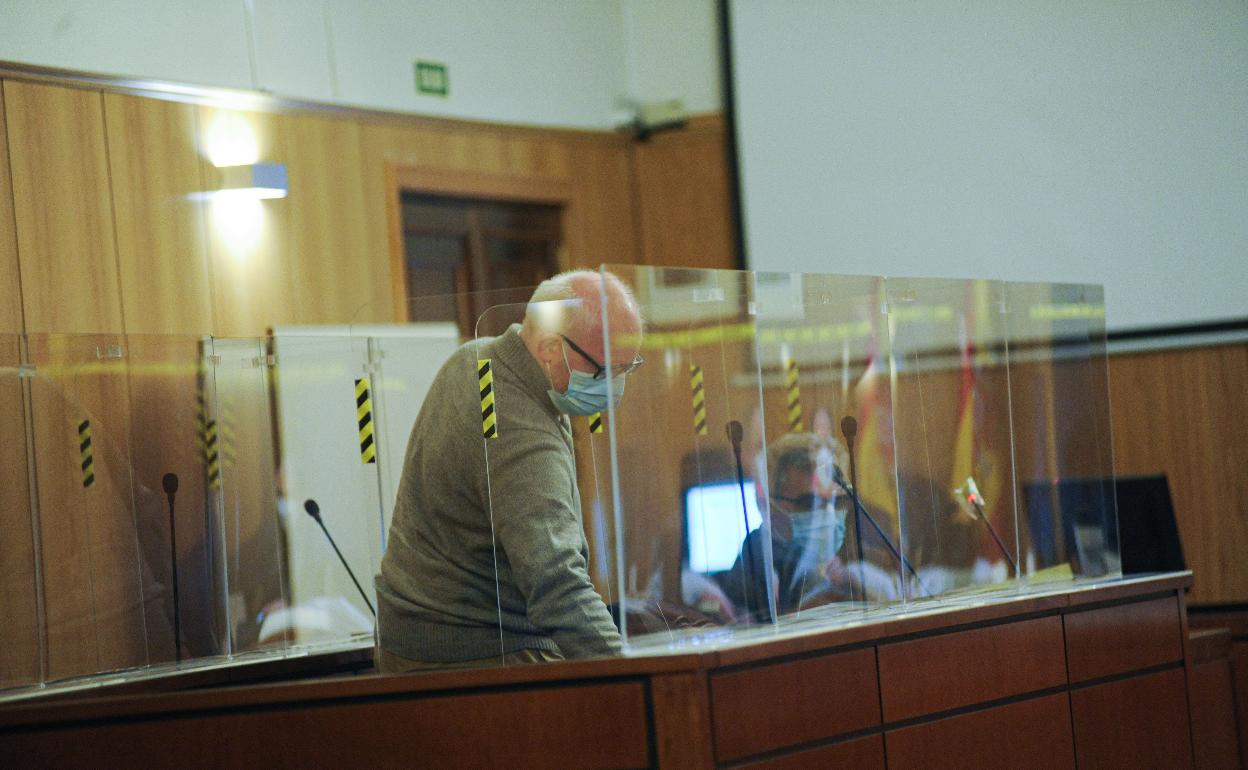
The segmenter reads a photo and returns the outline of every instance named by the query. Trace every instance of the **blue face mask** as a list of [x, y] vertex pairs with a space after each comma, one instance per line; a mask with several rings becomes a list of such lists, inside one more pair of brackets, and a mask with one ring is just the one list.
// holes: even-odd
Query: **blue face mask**
[[[587, 416], [608, 410], [608, 381], [606, 377], [597, 380], [592, 374], [571, 369], [567, 361], [567, 353], [564, 349], [564, 360], [570, 374], [567, 389], [563, 394], [548, 388], [548, 394], [552, 402], [558, 410], [566, 414], [576, 416]], [[618, 406], [623, 396], [626, 376], [622, 374], [611, 378], [610, 383], [612, 390], [611, 407]]]
[[845, 519], [841, 512], [827, 507], [792, 516], [791, 520], [794, 542], [812, 550], [816, 559], [820, 561], [828, 561], [841, 549], [845, 538]]

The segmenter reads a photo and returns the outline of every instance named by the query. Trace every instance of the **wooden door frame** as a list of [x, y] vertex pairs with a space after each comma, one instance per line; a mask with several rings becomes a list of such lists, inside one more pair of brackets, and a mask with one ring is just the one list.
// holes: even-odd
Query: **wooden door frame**
[[580, 249], [573, 246], [580, 242], [582, 192], [578, 186], [566, 178], [498, 174], [392, 163], [386, 163], [385, 168], [392, 292], [396, 318], [401, 322], [408, 321], [406, 269], [402, 208], [402, 195], [407, 192], [454, 197], [552, 205], [558, 205], [561, 210], [562, 243], [557, 256], [557, 270], [563, 271], [578, 263]]

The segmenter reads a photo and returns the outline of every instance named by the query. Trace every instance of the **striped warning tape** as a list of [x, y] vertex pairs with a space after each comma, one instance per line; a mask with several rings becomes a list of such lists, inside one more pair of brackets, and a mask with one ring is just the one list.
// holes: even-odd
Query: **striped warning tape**
[[800, 399], [799, 374], [797, 361], [791, 360], [787, 364], [786, 379], [786, 398], [789, 432], [802, 432], [802, 409]]
[[690, 382], [692, 403], [694, 432], [698, 435], [708, 435], [707, 425], [706, 410], [702, 367], [690, 363]]
[[603, 414], [600, 412], [596, 412], [589, 417], [589, 427], [590, 433], [599, 434], [603, 432]]
[[83, 420], [78, 426], [79, 445], [81, 462], [81, 468], [83, 476], [82, 485], [85, 489], [93, 486], [95, 481], [91, 432], [89, 420]]
[[369, 378], [355, 379], [355, 397], [361, 464], [373, 464], [377, 462]]
[[207, 472], [208, 485], [211, 490], [218, 490], [221, 485], [221, 475], [220, 452], [217, 424], [215, 420], [207, 420], [204, 427], [203, 457]]
[[486, 439], [498, 438], [497, 419], [493, 382], [490, 359], [478, 359], [478, 374], [481, 404], [481, 411], [483, 435]]

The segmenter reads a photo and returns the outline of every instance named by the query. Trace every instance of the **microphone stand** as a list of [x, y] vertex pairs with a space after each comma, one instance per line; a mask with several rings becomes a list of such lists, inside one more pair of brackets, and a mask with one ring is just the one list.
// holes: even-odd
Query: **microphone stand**
[[865, 596], [865, 584], [863, 564], [864, 560], [860, 524], [861, 518], [866, 518], [898, 563], [904, 591], [904, 582], [905, 569], [909, 570], [919, 588], [929, 597], [934, 596], [927, 588], [911, 563], [892, 542], [875, 519], [863, 506], [856, 491], [857, 486], [854, 444], [857, 428], [857, 420], [851, 416], [846, 416], [841, 423], [842, 432], [846, 440], [849, 453], [851, 480], [847, 487], [841, 474], [834, 474], [834, 481], [850, 496], [855, 512], [855, 532], [859, 557], [860, 582]]
[[175, 663], [180, 661], [181, 646], [180, 641], [180, 617], [175, 521], [175, 508], [174, 504], [176, 492], [178, 488], [178, 478], [176, 474], [166, 473], [162, 478], [162, 485], [167, 497], [169, 516], [170, 550], [170, 560], [171, 566], [175, 640]]
[[321, 517], [318, 504], [312, 499], [307, 499], [304, 504], [305, 511], [317, 522], [343, 565], [372, 614], [376, 619], [376, 611], [332, 537], [325, 526]]
[[979, 518], [984, 524], [1014, 572], [1016, 579], [1020, 576], [1017, 564], [986, 515], [977, 495], [967, 495], [967, 498], [974, 508]]

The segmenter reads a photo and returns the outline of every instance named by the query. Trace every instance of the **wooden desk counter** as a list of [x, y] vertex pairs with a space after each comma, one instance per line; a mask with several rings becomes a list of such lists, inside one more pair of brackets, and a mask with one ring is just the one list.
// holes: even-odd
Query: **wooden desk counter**
[[[1192, 751], [1187, 715], [1183, 593], [1191, 573], [1177, 573], [1005, 597], [993, 596], [945, 609], [923, 606], [849, 627], [825, 629], [692, 653], [648, 655], [519, 667], [332, 679], [0, 707], [0, 766], [271, 766], [606, 767], [825, 766], [850, 760], [858, 766], [916, 767], [938, 756], [946, 766], [975, 765], [994, 755], [1068, 767], [1075, 757], [1113, 762], [1114, 739], [1133, 741], [1137, 758], [1164, 717], [1168, 759], [1190, 767]], [[1098, 727], [1103, 719], [1119, 722], [1111, 735]], [[1071, 652], [1087, 666], [1072, 670]], [[1037, 758], [1036, 748], [1052, 744], [1052, 750]], [[1161, 718], [1148, 699], [1164, 704]], [[1140, 653], [1134, 639], [1148, 641]]]

